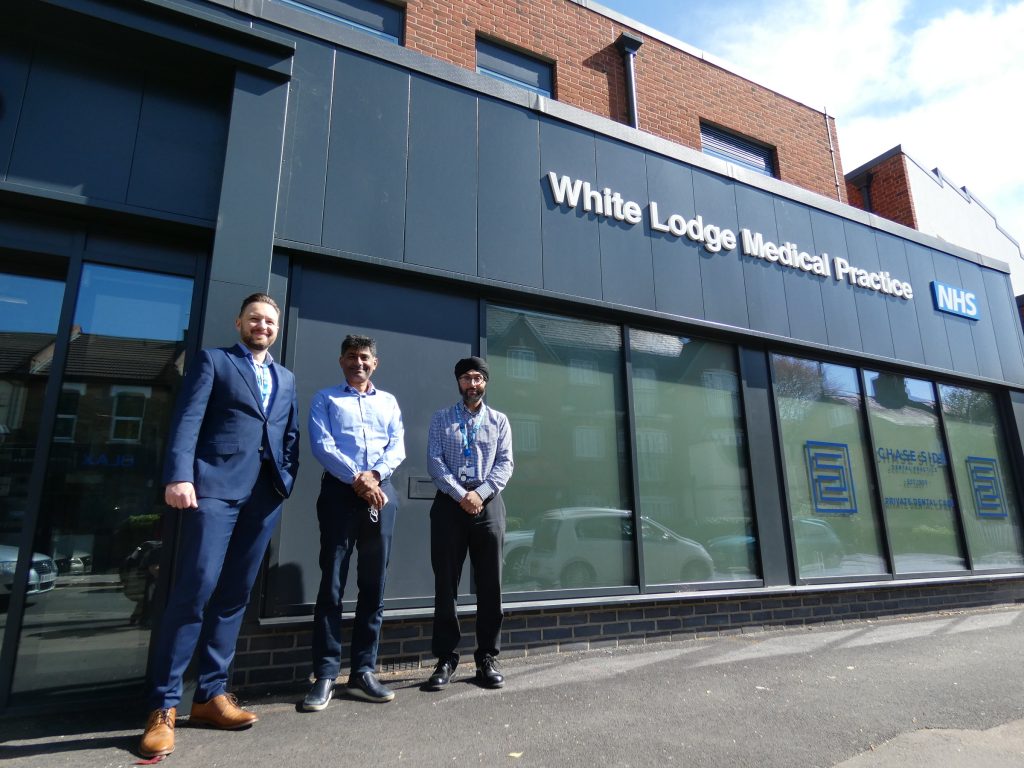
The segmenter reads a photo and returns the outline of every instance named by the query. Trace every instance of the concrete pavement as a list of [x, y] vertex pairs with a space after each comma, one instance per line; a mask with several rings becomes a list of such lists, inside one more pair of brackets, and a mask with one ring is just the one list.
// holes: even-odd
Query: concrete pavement
[[[327, 711], [305, 714], [296, 709], [304, 689], [245, 701], [262, 719], [249, 731], [226, 733], [179, 724], [176, 751], [164, 763], [171, 768], [230, 765], [265, 766], [387, 765], [586, 766], [706, 766], [887, 768], [925, 766], [992, 768], [1024, 765], [1024, 608], [1014, 607], [930, 614], [902, 620], [864, 621], [613, 648], [601, 651], [504, 660], [506, 688], [487, 692], [470, 683], [471, 670], [461, 666], [448, 690], [432, 693], [418, 688], [430, 670], [395, 673], [383, 678], [399, 694], [392, 704], [375, 705], [346, 698], [340, 688]], [[131, 766], [144, 713], [87, 713], [56, 718], [9, 718], [0, 722], [0, 756], [9, 766]]]

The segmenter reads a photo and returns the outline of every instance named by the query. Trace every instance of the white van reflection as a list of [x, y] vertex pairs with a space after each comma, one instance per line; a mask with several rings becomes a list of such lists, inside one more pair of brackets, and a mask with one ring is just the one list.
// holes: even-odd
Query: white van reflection
[[[552, 509], [543, 515], [534, 535], [532, 547], [527, 556], [527, 574], [541, 589], [558, 587], [567, 589], [634, 584], [634, 513], [630, 510], [588, 507]], [[713, 574], [712, 559], [701, 544], [685, 537], [648, 518], [641, 519], [646, 577], [648, 583], [685, 583], [711, 580]]]

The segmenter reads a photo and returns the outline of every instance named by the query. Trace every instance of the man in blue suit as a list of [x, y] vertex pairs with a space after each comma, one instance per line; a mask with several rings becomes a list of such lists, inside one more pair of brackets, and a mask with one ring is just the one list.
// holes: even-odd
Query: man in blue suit
[[257, 720], [256, 714], [240, 709], [234, 697], [226, 692], [228, 673], [248, 598], [286, 497], [291, 493], [298, 466], [298, 418], [294, 375], [274, 362], [268, 350], [278, 335], [279, 307], [267, 294], [255, 294], [244, 299], [236, 325], [241, 340], [235, 347], [202, 350], [184, 379], [172, 424], [163, 478], [166, 504], [180, 511], [181, 523], [174, 582], [160, 626], [155, 634], [150, 667], [150, 715], [139, 750], [146, 758], [169, 754], [174, 748], [174, 723], [182, 692], [182, 677], [198, 647], [198, 682], [189, 720], [225, 730], [247, 727]]

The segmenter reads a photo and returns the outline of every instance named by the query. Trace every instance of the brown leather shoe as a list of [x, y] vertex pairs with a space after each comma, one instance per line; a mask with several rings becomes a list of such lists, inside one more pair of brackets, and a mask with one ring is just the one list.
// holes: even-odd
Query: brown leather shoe
[[168, 709], [156, 709], [149, 716], [139, 750], [140, 754], [145, 757], [155, 757], [169, 754], [174, 750], [176, 709], [172, 707]]
[[244, 728], [251, 725], [258, 720], [257, 714], [241, 709], [238, 705], [236, 697], [231, 694], [221, 694], [204, 703], [193, 703], [190, 714], [189, 722], [206, 725], [217, 728], [230, 730]]

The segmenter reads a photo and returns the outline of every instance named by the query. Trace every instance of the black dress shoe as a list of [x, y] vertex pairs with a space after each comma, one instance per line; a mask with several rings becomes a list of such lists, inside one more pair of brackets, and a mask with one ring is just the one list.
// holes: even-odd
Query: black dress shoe
[[335, 682], [335, 678], [318, 678], [301, 704], [304, 711], [321, 711], [327, 707], [333, 695], [333, 691]]
[[447, 686], [455, 667], [455, 665], [448, 659], [439, 661], [427, 682], [426, 687], [431, 690], [440, 690]]
[[381, 685], [372, 671], [368, 671], [351, 675], [348, 681], [347, 693], [353, 697], [377, 703], [383, 703], [393, 700], [395, 696], [394, 692]]
[[476, 681], [478, 685], [488, 688], [501, 688], [504, 684], [504, 678], [497, 668], [497, 663], [493, 656], [487, 655], [481, 659], [476, 668]]

